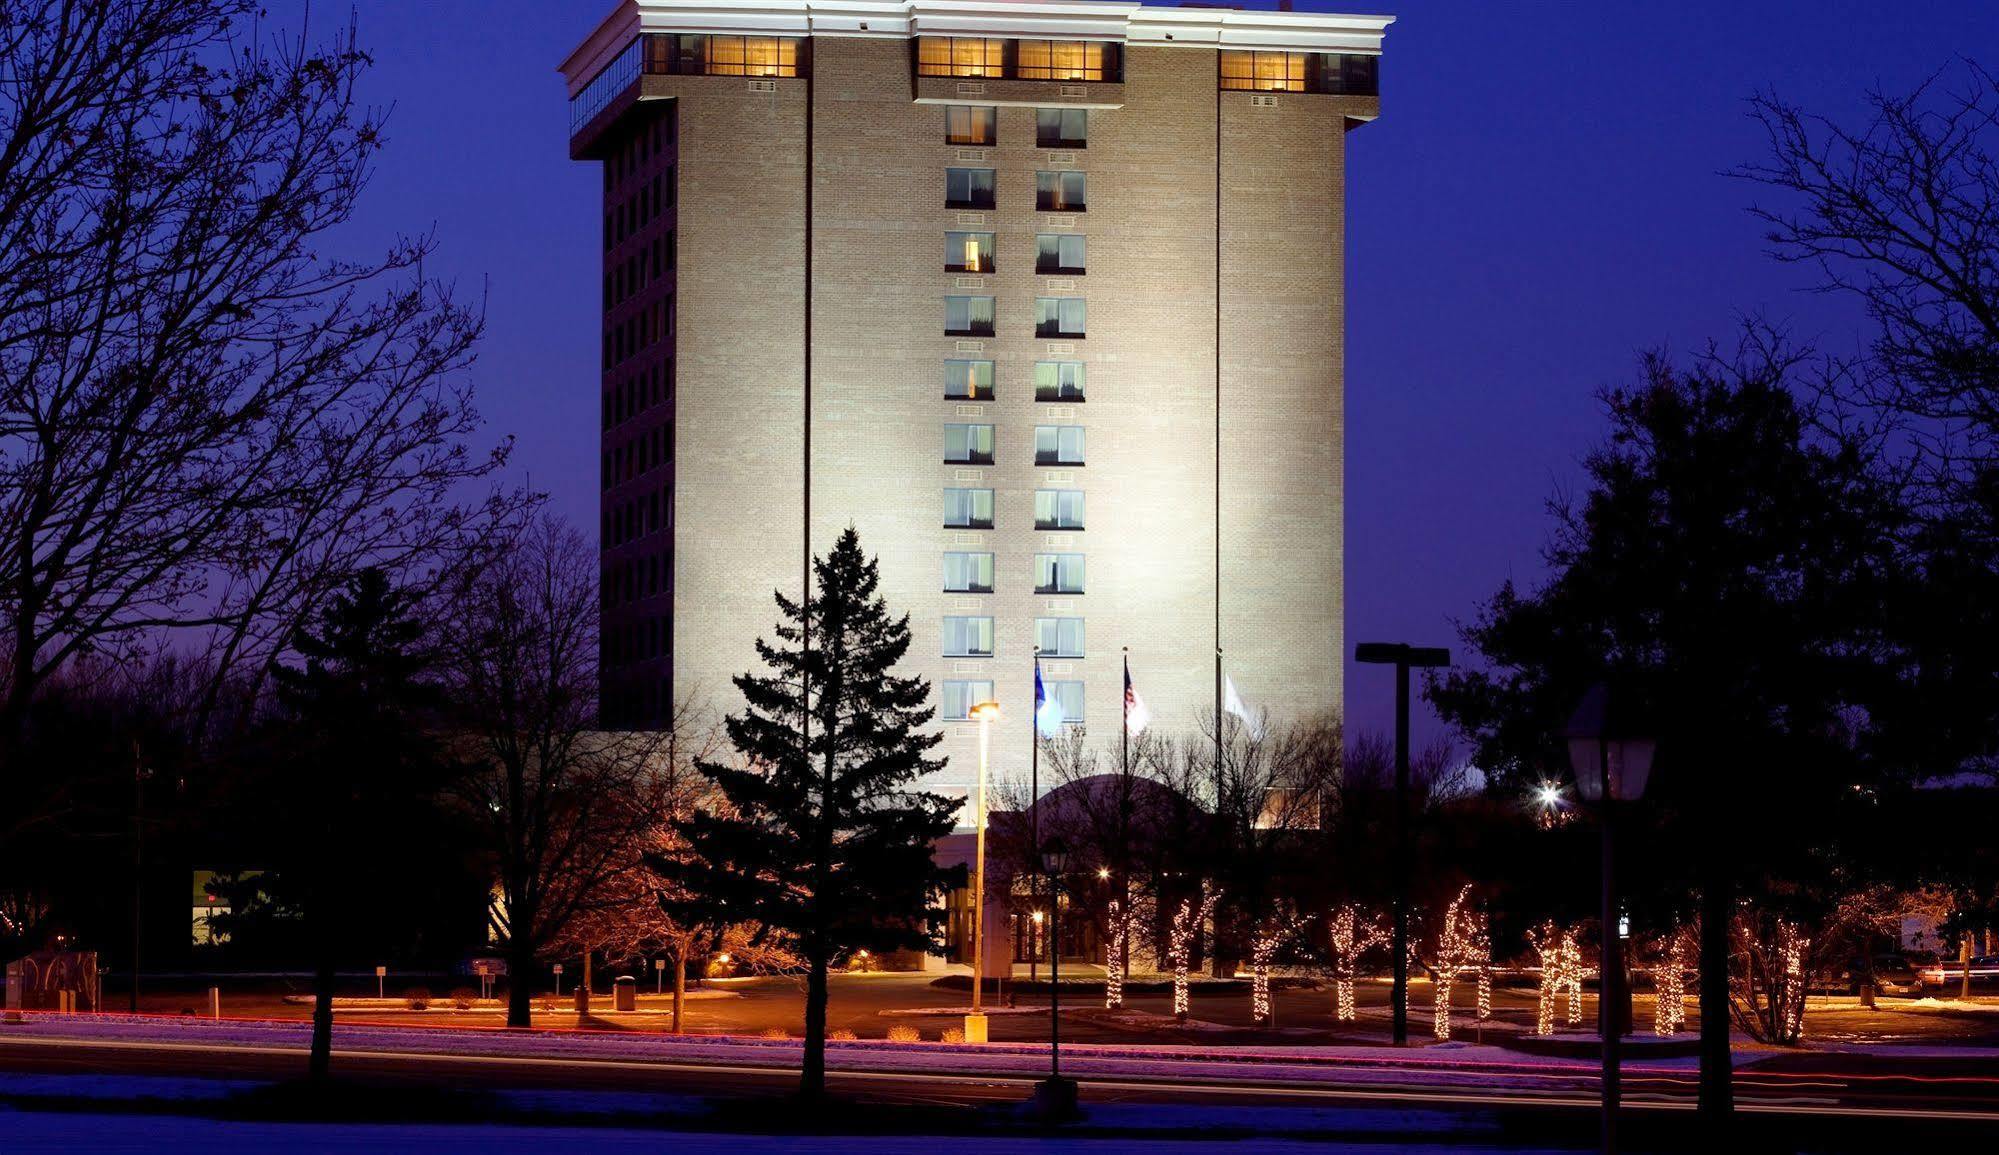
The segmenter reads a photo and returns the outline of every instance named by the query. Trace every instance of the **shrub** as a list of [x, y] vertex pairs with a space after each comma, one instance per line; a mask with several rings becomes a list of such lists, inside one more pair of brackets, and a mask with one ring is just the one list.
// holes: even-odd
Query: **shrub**
[[852, 1030], [846, 1029], [830, 1030], [826, 1038], [830, 1041], [857, 1041], [858, 1035]]
[[959, 1027], [948, 1028], [942, 1033], [941, 1041], [945, 1043], [964, 1043], [965, 1039], [963, 1028]]
[[419, 986], [407, 989], [405, 995], [406, 1006], [413, 1011], [421, 1011], [426, 1010], [434, 998], [432, 992], [426, 987]]
[[458, 987], [451, 992], [450, 999], [455, 1008], [466, 1011], [476, 1005], [479, 997], [477, 990], [467, 987]]
[[556, 1004], [554, 998], [549, 996], [543, 996], [536, 1001], [536, 1009], [541, 1012], [548, 1013], [553, 1013], [556, 1009]]
[[890, 1028], [887, 1034], [887, 1041], [901, 1043], [917, 1042], [921, 1040], [921, 1035], [916, 1027], [905, 1025], [898, 1025]]
[[790, 1037], [788, 1033], [785, 1029], [778, 1027], [770, 1027], [762, 1031], [759, 1037], [766, 1039], [781, 1040], [787, 1039]]

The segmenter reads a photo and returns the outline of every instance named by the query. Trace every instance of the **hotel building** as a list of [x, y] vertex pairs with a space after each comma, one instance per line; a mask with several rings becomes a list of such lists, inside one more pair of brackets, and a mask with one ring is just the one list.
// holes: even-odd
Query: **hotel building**
[[772, 629], [775, 590], [798, 596], [807, 551], [822, 553], [849, 524], [880, 563], [883, 595], [915, 630], [908, 666], [933, 682], [950, 766], [934, 788], [963, 791], [977, 774], [972, 702], [995, 697], [994, 775], [1026, 773], [1034, 651], [1064, 715], [1107, 742], [1117, 736], [1123, 656], [1158, 725], [1190, 728], [1215, 708], [1217, 648], [1244, 700], [1276, 718], [1337, 710], [1342, 702], [1345, 133], [1378, 115], [1377, 63], [1388, 18], [1060, 0], [624, 0], [561, 65], [571, 99], [571, 154], [603, 170], [602, 508], [604, 724], [643, 728], [681, 697], [735, 709], [731, 676], [756, 666], [753, 640]]

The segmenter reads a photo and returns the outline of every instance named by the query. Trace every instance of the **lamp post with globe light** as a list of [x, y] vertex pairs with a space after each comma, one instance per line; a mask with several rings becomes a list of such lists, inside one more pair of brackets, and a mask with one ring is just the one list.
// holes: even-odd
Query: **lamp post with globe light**
[[1034, 1096], [1034, 1109], [1044, 1120], [1057, 1121], [1073, 1117], [1077, 1108], [1077, 1084], [1060, 1075], [1059, 1048], [1060, 981], [1059, 976], [1061, 899], [1065, 889], [1062, 880], [1068, 864], [1068, 847], [1057, 835], [1044, 842], [1040, 849], [1043, 868], [1048, 877], [1052, 916], [1050, 920], [1051, 1044], [1051, 1068], [1049, 1077], [1037, 1084]]
[[967, 1043], [984, 1043], [988, 1040], [987, 1019], [982, 1010], [985, 954], [986, 950], [984, 893], [987, 814], [987, 790], [990, 724], [999, 714], [996, 701], [988, 700], [973, 705], [968, 713], [979, 722], [979, 750], [975, 821], [975, 856], [971, 927], [973, 975], [971, 1012], [964, 1019], [964, 1036]]
[[1646, 788], [1657, 743], [1652, 738], [1636, 736], [1625, 718], [1614, 712], [1608, 687], [1598, 684], [1584, 695], [1564, 732], [1579, 797], [1598, 809], [1601, 837], [1601, 953], [1599, 993], [1599, 1018], [1601, 1037], [1601, 1151], [1614, 1153], [1621, 1084], [1621, 1008], [1624, 995], [1622, 936], [1615, 891], [1615, 821], [1618, 804], [1638, 801]]

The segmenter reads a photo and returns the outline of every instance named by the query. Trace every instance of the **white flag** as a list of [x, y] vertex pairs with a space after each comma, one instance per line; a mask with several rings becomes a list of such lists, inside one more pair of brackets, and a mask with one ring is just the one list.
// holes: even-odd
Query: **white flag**
[[1225, 683], [1224, 708], [1226, 712], [1240, 719], [1248, 729], [1253, 738], [1261, 738], [1263, 728], [1260, 719], [1253, 714], [1236, 689], [1231, 678], [1225, 675]]

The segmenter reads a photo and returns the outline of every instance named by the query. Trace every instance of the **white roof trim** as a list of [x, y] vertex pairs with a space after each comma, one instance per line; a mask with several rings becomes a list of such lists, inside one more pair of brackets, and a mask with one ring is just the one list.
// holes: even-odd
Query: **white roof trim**
[[821, 36], [906, 37], [923, 34], [1115, 40], [1139, 45], [1379, 54], [1391, 16], [1272, 12], [1211, 8], [1146, 7], [1132, 0], [623, 0], [559, 66], [573, 97], [640, 32]]

